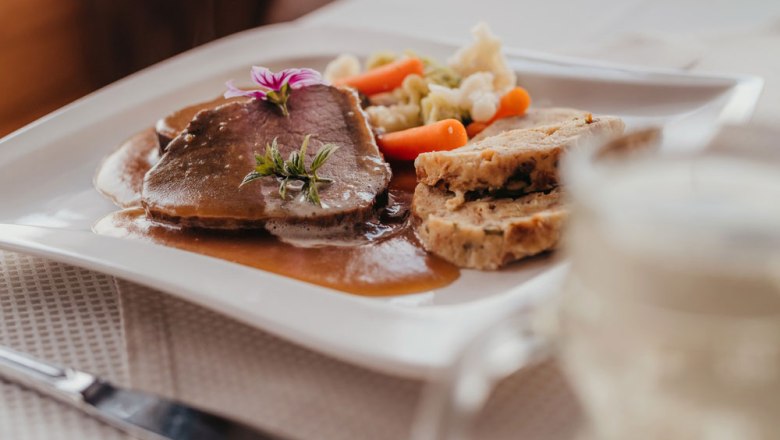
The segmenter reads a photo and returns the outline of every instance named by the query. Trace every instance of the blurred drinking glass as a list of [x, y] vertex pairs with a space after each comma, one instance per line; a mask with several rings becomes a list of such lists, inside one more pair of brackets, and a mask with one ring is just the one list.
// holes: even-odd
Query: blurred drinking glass
[[[588, 417], [583, 439], [664, 439], [759, 440], [776, 438], [780, 430], [780, 165], [764, 148], [759, 161], [743, 151], [738, 154], [706, 153], [687, 158], [657, 156], [629, 161], [606, 158], [595, 163], [588, 155], [570, 155], [566, 174], [573, 210], [565, 246], [572, 268], [545, 325], [528, 330], [530, 317], [521, 313], [484, 334], [465, 351], [447, 385], [438, 385], [439, 395], [450, 395], [441, 414], [464, 413], [463, 403], [455, 399], [480, 371], [484, 383], [495, 383], [497, 371], [509, 371], [505, 355], [502, 367], [495, 367], [498, 352], [516, 352], [514, 367], [524, 367], [539, 346], [554, 349]], [[459, 426], [456, 431], [439, 421], [440, 438], [466, 438], [467, 427]], [[503, 343], [484, 344], [508, 329], [515, 328], [514, 337], [503, 337]], [[774, 131], [770, 142], [780, 138]]]
[[558, 309], [558, 353], [592, 423], [594, 439], [681, 439], [746, 440], [775, 438], [780, 430], [780, 168], [771, 163], [713, 154], [685, 159], [656, 159], [627, 163], [606, 163], [570, 171], [571, 185], [575, 207], [567, 246], [573, 264]]

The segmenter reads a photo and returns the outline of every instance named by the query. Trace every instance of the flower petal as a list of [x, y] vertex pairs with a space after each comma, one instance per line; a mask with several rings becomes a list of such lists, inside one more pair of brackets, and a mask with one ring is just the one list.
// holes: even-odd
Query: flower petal
[[253, 66], [251, 69], [251, 77], [253, 81], [260, 86], [272, 90], [278, 90], [281, 86], [281, 84], [277, 82], [275, 74], [267, 68], [260, 66]]
[[319, 72], [315, 70], [307, 68], [303, 68], [299, 69], [289, 69], [292, 73], [289, 79], [289, 84], [291, 88], [296, 89], [307, 86], [318, 84], [324, 84], [324, 80]]
[[264, 67], [260, 66], [253, 66], [251, 73], [252, 80], [260, 86], [273, 91], [279, 91], [285, 84], [289, 84], [291, 88], [295, 89], [311, 85], [324, 83], [321, 74], [315, 70], [306, 68], [299, 69], [295, 68], [285, 69], [275, 73]]
[[233, 85], [233, 79], [225, 83], [227, 90], [223, 96], [226, 98], [230, 98], [242, 96], [249, 97], [262, 100], [266, 100], [266, 93], [261, 90], [243, 90], [238, 88]]
[[[322, 77], [316, 70], [305, 68], [298, 69], [298, 68], [285, 69], [275, 73], [263, 66], [252, 66], [251, 71], [251, 80], [263, 89], [259, 90], [241, 90], [234, 86], [232, 80], [226, 83], [227, 90], [224, 95], [227, 98], [242, 96], [251, 97], [256, 99], [267, 100], [269, 99], [268, 93], [275, 92], [280, 92], [285, 85], [288, 84], [290, 89], [295, 89], [316, 84], [324, 84]], [[283, 94], [287, 97], [287, 91]]]
[[289, 81], [291, 76], [292, 76], [292, 70], [294, 69], [285, 69], [280, 71], [275, 74], [275, 78], [276, 78], [280, 88]]

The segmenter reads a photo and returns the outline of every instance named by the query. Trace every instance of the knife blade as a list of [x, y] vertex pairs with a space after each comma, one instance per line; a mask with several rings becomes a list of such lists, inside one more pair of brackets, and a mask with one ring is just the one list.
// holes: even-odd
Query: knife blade
[[195, 408], [185, 404], [149, 393], [122, 388], [90, 374], [70, 368], [64, 368], [35, 359], [25, 354], [0, 346], [0, 377], [74, 406], [102, 421], [143, 440], [283, 440], [280, 436], [253, 428], [236, 421]]

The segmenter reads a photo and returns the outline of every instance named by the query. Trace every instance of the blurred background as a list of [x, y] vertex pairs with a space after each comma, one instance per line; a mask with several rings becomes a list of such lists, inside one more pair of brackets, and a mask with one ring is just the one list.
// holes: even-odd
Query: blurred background
[[[560, 10], [570, 8], [570, 0], [530, 1], [484, 0], [477, 5], [467, 0], [395, 0], [391, 1], [363, 0], [0, 0], [0, 137], [84, 95], [143, 68], [201, 44], [242, 30], [307, 16], [308, 23], [360, 27], [464, 43], [470, 39], [467, 30], [479, 20], [487, 21], [508, 46], [578, 57], [644, 66], [760, 75], [767, 80], [755, 119], [773, 124], [780, 109], [780, 64], [775, 57], [758, 55], [776, 52], [780, 39], [780, 1], [746, 0], [735, 7], [733, 0], [712, 0], [704, 8], [699, 0], [590, 0], [588, 9], [595, 12], [585, 19], [580, 13], [560, 14]], [[445, 19], [430, 20], [444, 10], [453, 10]]]
[[292, 20], [326, 4], [332, 0], [77, 0], [1, 0], [0, 5], [0, 132], [0, 137], [82, 96], [132, 73], [191, 48], [239, 31], [267, 24]]

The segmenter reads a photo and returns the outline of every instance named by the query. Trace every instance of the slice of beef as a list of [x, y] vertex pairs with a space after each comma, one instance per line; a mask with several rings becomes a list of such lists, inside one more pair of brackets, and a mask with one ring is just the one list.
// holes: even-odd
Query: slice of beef
[[[291, 225], [309, 228], [355, 225], [371, 217], [376, 203], [385, 194], [392, 173], [378, 149], [357, 95], [353, 91], [322, 85], [316, 85], [293, 91], [288, 101], [289, 117], [283, 116], [277, 106], [258, 100], [231, 103], [199, 112], [183, 132], [172, 141], [158, 163], [146, 174], [141, 202], [151, 218], [184, 226], [219, 229], [241, 229], [266, 227], [273, 232]], [[281, 154], [286, 159], [293, 150], [298, 150], [306, 134], [311, 135], [306, 161], [307, 165], [323, 145], [331, 143], [340, 146], [318, 172], [321, 177], [333, 178], [334, 183], [319, 185], [322, 206], [309, 203], [295, 189], [289, 190], [286, 201], [278, 194], [279, 182], [275, 177], [266, 177], [239, 187], [244, 176], [254, 169], [254, 153], [264, 153], [266, 144], [277, 138]]]
[[155, 127], [159, 140], [160, 148], [160, 152], [163, 153], [170, 141], [180, 134], [187, 126], [197, 113], [203, 110], [212, 109], [227, 103], [248, 100], [244, 97], [226, 98], [220, 96], [212, 100], [185, 107], [170, 114], [163, 118], [158, 120]]

